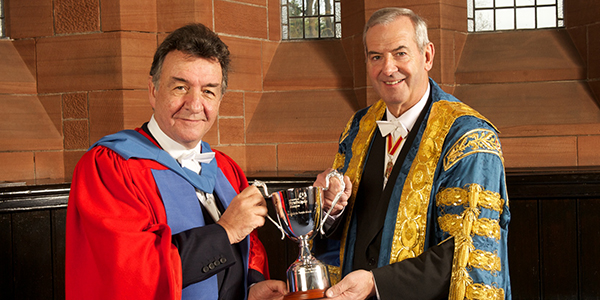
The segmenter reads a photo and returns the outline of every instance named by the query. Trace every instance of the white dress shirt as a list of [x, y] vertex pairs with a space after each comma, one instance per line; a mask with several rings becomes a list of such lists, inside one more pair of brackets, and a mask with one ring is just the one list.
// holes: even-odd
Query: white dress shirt
[[[148, 128], [150, 132], [163, 149], [179, 162], [183, 166], [199, 174], [201, 170], [201, 164], [197, 161], [193, 159], [184, 159], [182, 158], [194, 157], [190, 153], [201, 154], [201, 141], [192, 149], [188, 149], [172, 139], [163, 132], [158, 125], [153, 115], [148, 123]], [[215, 222], [218, 221], [221, 215], [217, 207], [214, 196], [213, 194], [208, 194], [200, 190], [196, 189], [197, 196], [200, 202], [206, 209]], [[214, 152], [211, 152], [212, 156], [208, 162], [214, 158]]]

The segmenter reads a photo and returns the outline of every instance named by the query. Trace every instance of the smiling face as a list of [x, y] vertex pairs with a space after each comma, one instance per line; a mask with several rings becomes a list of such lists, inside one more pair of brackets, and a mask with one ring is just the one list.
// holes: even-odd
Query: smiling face
[[386, 24], [378, 24], [368, 29], [365, 36], [368, 75], [374, 88], [386, 104], [391, 113], [397, 117], [417, 103], [422, 97], [426, 91], [428, 83], [428, 72], [433, 66], [434, 48], [432, 42], [426, 45], [424, 51], [420, 51], [416, 43], [414, 26], [408, 17], [402, 16]]
[[221, 85], [222, 81], [221, 66], [217, 60], [194, 57], [176, 50], [169, 52], [166, 56], [162, 66], [158, 88], [149, 78], [149, 100], [154, 112], [154, 116], [161, 130], [172, 139], [189, 149], [195, 147], [214, 123], [217, 117], [222, 95]]

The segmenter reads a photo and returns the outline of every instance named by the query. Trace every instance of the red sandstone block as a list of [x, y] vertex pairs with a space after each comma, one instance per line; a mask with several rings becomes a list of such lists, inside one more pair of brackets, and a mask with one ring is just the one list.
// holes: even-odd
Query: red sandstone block
[[214, 3], [214, 9], [215, 15], [214, 19], [215, 23], [215, 32], [224, 33], [235, 35], [263, 39], [268, 38], [267, 27], [267, 11], [265, 7], [247, 5], [240, 3], [215, 0]]
[[64, 34], [100, 31], [100, 13], [99, 0], [54, 0], [54, 21], [55, 29], [57, 34]]
[[244, 143], [244, 118], [219, 118], [219, 145], [240, 144]]
[[5, 6], [4, 9], [5, 16], [10, 16], [6, 18], [7, 36], [15, 39], [22, 38], [29, 38], [50, 36], [54, 34], [53, 25], [53, 2], [45, 0], [30, 0], [26, 1], [4, 1]]
[[563, 137], [543, 137], [521, 138], [505, 138], [501, 140], [505, 162], [505, 167], [510, 168], [526, 168], [549, 167], [567, 167], [577, 166], [577, 137], [571, 136]]
[[37, 89], [35, 71], [35, 41], [31, 40], [20, 41], [0, 40], [0, 69], [3, 70], [0, 74], [0, 93], [11, 94], [32, 94], [36, 93]]
[[90, 145], [88, 133], [88, 120], [66, 120], [63, 122], [64, 142], [64, 148], [68, 150], [80, 150], [87, 149]]
[[337, 143], [301, 143], [299, 144], [282, 144], [278, 145], [278, 150], [277, 154], [278, 160], [278, 171], [323, 171], [327, 168], [331, 167], [333, 163], [334, 157], [337, 151]]
[[33, 152], [0, 152], [0, 183], [5, 182], [33, 182], [34, 176], [34, 159]]
[[46, 151], [44, 152], [35, 152], [35, 176], [36, 180], [51, 179], [61, 179], [65, 178], [65, 174], [64, 151]]
[[277, 145], [245, 145], [246, 151], [246, 165], [244, 171], [247, 173], [253, 172], [270, 171], [277, 171]]
[[63, 119], [80, 119], [87, 118], [88, 106], [88, 93], [73, 93], [71, 94], [66, 94], [62, 95], [63, 105]]
[[219, 116], [226, 116], [230, 117], [234, 116], [239, 117], [243, 117], [244, 111], [244, 92], [227, 92], [224, 96], [221, 102], [219, 110]]
[[[578, 156], [579, 166], [596, 166], [600, 165], [600, 152], [597, 150], [600, 149], [600, 132], [599, 135], [587, 136], [582, 136], [578, 137]], [[600, 131], [600, 127], [598, 130]]]
[[156, 45], [156, 38], [154, 34], [123, 32], [112, 32], [110, 33], [65, 36], [41, 39], [37, 42], [38, 68], [38, 90], [42, 93], [70, 92], [94, 90], [146, 88], [148, 72]]
[[101, 13], [102, 27], [103, 31], [132, 31], [153, 32], [157, 32], [157, 13], [158, 13], [156, 1], [136, 0], [129, 0], [125, 1], [121, 0], [101, 0]]
[[221, 37], [222, 41], [227, 44], [231, 53], [231, 70], [229, 74], [228, 89], [233, 90], [258, 91], [262, 90], [261, 47], [261, 41], [228, 37]]
[[45, 96], [41, 97], [31, 96], [22, 96], [0, 95], [0, 101], [3, 105], [0, 114], [0, 151], [22, 151], [45, 150], [61, 150], [63, 146], [62, 130], [60, 126], [61, 118], [61, 107], [60, 96]]

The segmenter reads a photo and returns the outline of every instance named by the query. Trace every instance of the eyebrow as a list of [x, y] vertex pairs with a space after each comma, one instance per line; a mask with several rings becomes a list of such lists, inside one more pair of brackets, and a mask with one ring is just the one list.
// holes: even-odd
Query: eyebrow
[[[396, 48], [391, 50], [390, 52], [394, 52], [405, 48], [409, 48], [403, 45], [401, 45]], [[367, 55], [380, 54], [381, 54], [381, 53], [374, 51], [369, 51], [368, 50]]]
[[[171, 79], [178, 82], [182, 82], [184, 83], [189, 84], [189, 81], [183, 78], [172, 76]], [[215, 88], [220, 86], [220, 83], [210, 83], [204, 86], [209, 87], [215, 87]]]

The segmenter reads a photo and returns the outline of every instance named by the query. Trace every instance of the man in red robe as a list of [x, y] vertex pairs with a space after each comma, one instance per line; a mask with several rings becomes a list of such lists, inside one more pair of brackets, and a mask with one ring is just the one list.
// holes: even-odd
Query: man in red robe
[[79, 162], [74, 172], [67, 212], [66, 253], [66, 299], [282, 299], [286, 291], [285, 282], [269, 280], [266, 254], [254, 230], [264, 224], [267, 211], [265, 201], [256, 187], [249, 187], [241, 168], [228, 156], [211, 148], [202, 138], [215, 122], [222, 97], [226, 89], [229, 54], [227, 47], [215, 33], [201, 24], [191, 24], [176, 30], [166, 38], [156, 51], [149, 78], [149, 101], [154, 110], [151, 120], [136, 130], [126, 130], [105, 137], [92, 146]]

